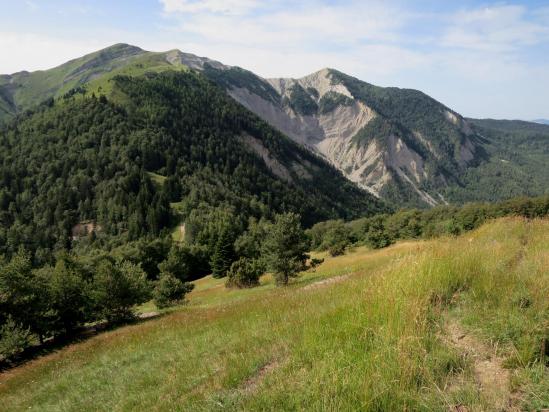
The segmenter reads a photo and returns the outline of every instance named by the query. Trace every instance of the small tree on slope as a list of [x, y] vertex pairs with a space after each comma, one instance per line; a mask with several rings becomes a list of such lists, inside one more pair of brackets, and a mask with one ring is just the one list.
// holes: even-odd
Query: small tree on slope
[[234, 246], [234, 237], [230, 228], [226, 226], [221, 232], [215, 246], [211, 261], [212, 274], [214, 278], [222, 278], [226, 275], [232, 263], [235, 259]]
[[181, 281], [181, 280], [170, 273], [164, 272], [160, 274], [159, 280], [156, 282], [156, 286], [153, 293], [154, 302], [158, 308], [164, 308], [176, 305], [183, 302], [186, 294], [190, 292], [194, 288], [193, 284]]
[[269, 268], [274, 274], [277, 285], [287, 285], [290, 277], [294, 277], [305, 267], [305, 263], [308, 258], [307, 253], [309, 246], [305, 233], [301, 227], [299, 216], [293, 213], [289, 213], [276, 216], [275, 223], [271, 226], [262, 248], [263, 252], [263, 257]]

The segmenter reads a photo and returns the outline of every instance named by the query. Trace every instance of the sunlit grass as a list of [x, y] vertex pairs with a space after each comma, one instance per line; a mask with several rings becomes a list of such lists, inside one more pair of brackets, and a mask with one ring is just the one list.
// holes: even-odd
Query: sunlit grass
[[[305, 272], [287, 288], [276, 288], [270, 275], [261, 279], [261, 287], [243, 290], [226, 290], [223, 279], [206, 278], [199, 280], [186, 305], [163, 317], [109, 332], [0, 375], [0, 399], [5, 410], [109, 410], [335, 410], [409, 410], [444, 411], [455, 405], [465, 405], [471, 410], [491, 410], [474, 381], [469, 361], [443, 340], [445, 317], [454, 316], [487, 344], [497, 344], [513, 371], [513, 384], [522, 407], [539, 408], [549, 406], [548, 373], [540, 358], [539, 346], [547, 331], [549, 312], [549, 222], [505, 218], [462, 237], [403, 243], [376, 252], [361, 247], [342, 257], [329, 258], [313, 272]], [[307, 285], [340, 275], [349, 275], [340, 281], [311, 287]]]

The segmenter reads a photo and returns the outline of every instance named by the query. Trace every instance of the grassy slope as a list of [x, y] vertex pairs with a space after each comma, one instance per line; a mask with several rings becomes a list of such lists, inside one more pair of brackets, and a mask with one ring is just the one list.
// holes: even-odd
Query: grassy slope
[[171, 64], [166, 59], [166, 53], [160, 53], [146, 52], [146, 54], [133, 58], [129, 64], [111, 71], [103, 75], [97, 79], [89, 82], [87, 89], [90, 93], [103, 94], [110, 94], [112, 87], [111, 79], [118, 75], [131, 76], [136, 77], [153, 72], [157, 73], [164, 72], [168, 70], [187, 70], [187, 67], [181, 64]]
[[[307, 272], [288, 289], [276, 289], [268, 277], [259, 288], [241, 291], [225, 291], [221, 281], [208, 278], [198, 281], [189, 304], [159, 319], [105, 333], [0, 375], [0, 400], [5, 410], [296, 410], [447, 410], [450, 405], [466, 405], [472, 410], [491, 410], [475, 384], [471, 362], [443, 339], [446, 318], [453, 317], [483, 342], [493, 342], [511, 370], [515, 401], [532, 409], [549, 406], [549, 371], [537, 361], [542, 336], [546, 336], [549, 318], [549, 221], [528, 222], [520, 219], [505, 219], [487, 225], [460, 238], [401, 244], [373, 253], [361, 247], [343, 257], [329, 259], [315, 272]], [[326, 277], [349, 274], [344, 280], [313, 287], [303, 287]]]
[[[84, 85], [89, 93], [104, 94], [109, 94], [112, 88], [111, 79], [117, 75], [139, 76], [149, 72], [162, 72], [168, 70], [185, 70], [186, 66], [179, 64], [172, 64], [166, 60], [166, 53], [157, 53], [144, 51], [132, 46], [119, 44], [70, 61], [57, 67], [47, 70], [29, 73], [23, 72], [12, 75], [13, 87], [5, 90], [6, 96], [0, 95], [0, 120], [12, 117], [15, 113], [6, 98], [11, 98], [17, 106], [17, 111], [22, 111], [33, 107], [50, 97], [60, 97], [74, 88]], [[0, 93], [3, 92], [2, 87], [7, 87], [7, 82], [0, 78]]]

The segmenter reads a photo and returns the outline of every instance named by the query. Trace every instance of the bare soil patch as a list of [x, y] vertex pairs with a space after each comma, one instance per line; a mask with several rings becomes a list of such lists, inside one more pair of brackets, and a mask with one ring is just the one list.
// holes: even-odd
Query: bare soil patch
[[482, 395], [492, 408], [493, 411], [512, 411], [519, 410], [512, 406], [512, 395], [510, 387], [510, 372], [503, 367], [503, 359], [497, 355], [496, 350], [482, 342], [471, 334], [465, 331], [459, 323], [455, 320], [449, 320], [447, 327], [448, 338], [453, 346], [461, 351], [473, 361], [473, 368], [476, 382]]
[[302, 290], [309, 290], [318, 288], [326, 286], [332, 284], [341, 282], [349, 278], [351, 276], [349, 275], [341, 275], [339, 276], [331, 277], [308, 285], [303, 287]]
[[251, 393], [255, 392], [265, 377], [280, 365], [280, 361], [278, 359], [274, 359], [269, 362], [260, 368], [255, 375], [246, 380], [242, 386], [242, 392], [247, 393]]

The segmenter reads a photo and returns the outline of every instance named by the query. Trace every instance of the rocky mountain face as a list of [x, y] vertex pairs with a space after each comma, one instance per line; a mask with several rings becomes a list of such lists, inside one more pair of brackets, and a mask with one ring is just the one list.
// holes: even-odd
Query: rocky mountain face
[[[325, 69], [300, 79], [263, 79], [240, 69], [223, 67], [218, 69], [208, 68], [204, 72], [226, 88], [230, 96], [294, 140], [324, 157], [350, 180], [377, 196], [408, 205], [431, 206], [447, 202], [445, 195], [446, 187], [459, 181], [459, 174], [467, 167], [477, 162], [484, 155], [478, 137], [464, 118], [424, 94], [413, 90], [385, 89], [370, 85], [331, 69]], [[248, 82], [232, 82], [238, 72], [239, 78], [248, 77]]]
[[[359, 187], [398, 206], [428, 206], [473, 200], [495, 200], [511, 196], [546, 193], [547, 187], [535, 176], [529, 180], [524, 165], [539, 161], [539, 152], [531, 153], [527, 144], [520, 162], [510, 159], [505, 165], [506, 171], [502, 174], [497, 171], [501, 167], [502, 145], [509, 141], [500, 139], [502, 130], [486, 123], [479, 125], [417, 90], [377, 87], [332, 69], [324, 69], [300, 79], [264, 79], [246, 70], [176, 50], [163, 53], [151, 53], [130, 45], [116, 45], [44, 72], [22, 73], [0, 77], [0, 120], [7, 119], [39, 102], [51, 97], [58, 98], [82, 88], [89, 93], [108, 93], [112, 78], [118, 75], [139, 76], [147, 73], [171, 70], [197, 70], [221, 87], [235, 100], [296, 142], [324, 158]], [[499, 186], [500, 192], [484, 196], [494, 185]]]

